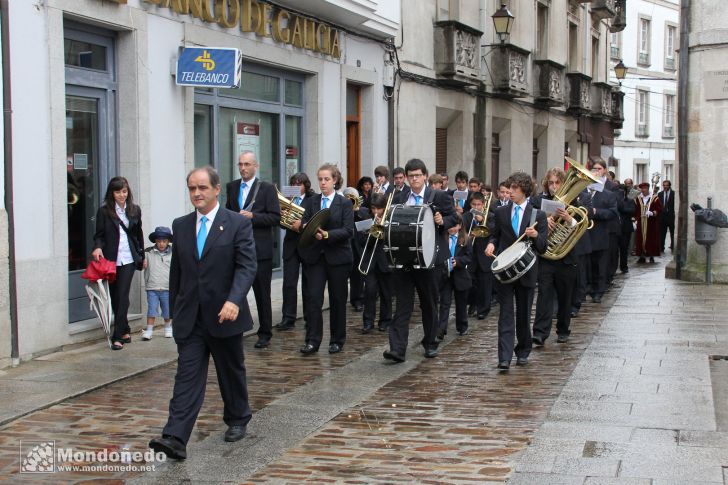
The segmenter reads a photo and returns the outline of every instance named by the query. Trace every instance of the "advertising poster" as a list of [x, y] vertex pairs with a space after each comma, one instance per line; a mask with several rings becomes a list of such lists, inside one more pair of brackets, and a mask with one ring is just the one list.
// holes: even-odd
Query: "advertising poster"
[[240, 154], [245, 151], [252, 151], [255, 155], [257, 160], [260, 160], [260, 125], [251, 123], [241, 122], [236, 122], [234, 141], [235, 145], [234, 150], [234, 159], [233, 161], [234, 167], [237, 167], [238, 159]]

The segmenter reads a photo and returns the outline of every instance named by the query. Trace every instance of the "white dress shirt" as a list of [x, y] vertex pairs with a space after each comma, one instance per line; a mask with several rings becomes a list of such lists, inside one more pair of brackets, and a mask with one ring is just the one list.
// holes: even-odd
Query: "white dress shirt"
[[207, 233], [208, 238], [211, 231], [211, 227], [213, 222], [220, 207], [218, 202], [215, 207], [211, 211], [206, 214], [201, 214], [198, 210], [196, 213], [197, 218], [196, 219], [196, 225], [195, 238], [200, 230], [201, 219], [203, 216], [207, 217], [206, 225]]
[[525, 199], [521, 204], [517, 204], [514, 202], [511, 210], [511, 214], [510, 221], [512, 221], [516, 206], [520, 207], [521, 210], [519, 211], [518, 218], [518, 228], [520, 229], [526, 207], [528, 204], [528, 199]]
[[385, 194], [390, 184], [391, 183], [387, 182], [381, 186], [380, 189], [380, 193]]
[[322, 193], [321, 203], [321, 207], [319, 208], [323, 209], [324, 207], [324, 199], [328, 200], [326, 207], [326, 208], [330, 208], [334, 199], [336, 192], [333, 192], [327, 196]]
[[413, 191], [411, 191], [408, 199], [406, 205], [410, 206], [414, 206], [417, 205], [416, 200], [416, 196], [420, 196], [421, 197], [421, 201], [420, 205], [423, 205], [425, 202], [425, 196], [426, 186], [423, 186], [420, 193], [417, 194]]
[[[132, 255], [127, 233], [119, 224], [119, 243], [118, 247], [116, 265], [120, 266], [133, 263], [134, 261]], [[129, 229], [129, 222], [125, 210], [126, 206], [122, 208], [117, 204], [115, 204], [115, 208], [116, 214], [125, 226]]]

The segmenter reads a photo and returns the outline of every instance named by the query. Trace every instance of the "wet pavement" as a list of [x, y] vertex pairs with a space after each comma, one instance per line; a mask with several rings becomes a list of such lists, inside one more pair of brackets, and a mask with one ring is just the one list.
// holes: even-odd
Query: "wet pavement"
[[[55, 441], [56, 447], [78, 450], [145, 450], [149, 439], [159, 435], [166, 419], [176, 364], [163, 365], [15, 419], [0, 427], [0, 481], [75, 483], [98, 480], [128, 481], [136, 483], [224, 482], [249, 483], [500, 483], [509, 479], [516, 483], [646, 483], [722, 482], [722, 464], [728, 465], [728, 419], [716, 419], [714, 393], [722, 390], [710, 378], [724, 371], [706, 356], [727, 354], [728, 324], [725, 317], [727, 289], [663, 280], [661, 265], [635, 267], [627, 278], [619, 276], [601, 305], [587, 303], [572, 324], [572, 336], [567, 344], [556, 344], [553, 337], [533, 352], [529, 364], [500, 374], [496, 369], [496, 307], [487, 320], [471, 319], [471, 334], [456, 337], [453, 325], [437, 359], [423, 359], [415, 325], [405, 364], [385, 364], [380, 353], [388, 346], [385, 332], [360, 335], [361, 315], [350, 310], [347, 342], [342, 353], [333, 356], [323, 351], [305, 358], [296, 351], [303, 342], [302, 324], [290, 332], [276, 333], [270, 349], [253, 350], [254, 336], [245, 339], [246, 364], [253, 416], [246, 439], [232, 444], [223, 442], [222, 405], [212, 364], [205, 402], [189, 445], [188, 461], [157, 464], [152, 472], [58, 472], [52, 475], [19, 474], [19, 442]], [[129, 346], [149, 345], [149, 354], [169, 343], [161, 339]], [[55, 372], [78, 372], [57, 359]]]

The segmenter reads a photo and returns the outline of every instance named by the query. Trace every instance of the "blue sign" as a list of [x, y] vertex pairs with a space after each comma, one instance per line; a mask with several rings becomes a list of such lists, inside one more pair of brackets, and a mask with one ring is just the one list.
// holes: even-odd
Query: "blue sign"
[[239, 49], [227, 48], [207, 48], [185, 47], [179, 57], [177, 63], [176, 84], [186, 86], [236, 88], [240, 86], [241, 79], [242, 57]]

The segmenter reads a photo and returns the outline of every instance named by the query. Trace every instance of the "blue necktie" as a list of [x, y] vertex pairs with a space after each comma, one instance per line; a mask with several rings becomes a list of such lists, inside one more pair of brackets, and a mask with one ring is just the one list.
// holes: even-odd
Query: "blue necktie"
[[422, 197], [418, 195], [415, 195], [415, 203], [418, 207], [419, 206], [422, 204]]
[[301, 202], [301, 198], [302, 197], [299, 196], [295, 197], [293, 203], [297, 205], [299, 205]]
[[197, 235], [197, 241], [198, 257], [201, 258], [206, 239], [207, 235], [207, 230], [206, 223], [208, 219], [204, 215], [200, 220], [200, 228]]
[[243, 182], [240, 186], [239, 199], [239, 207], [242, 211], [244, 201], [243, 194], [244, 196], [244, 191], [247, 187], [247, 183]]
[[512, 223], [512, 227], [514, 232], [517, 237], [519, 233], [519, 213], [521, 209], [520, 206], [516, 206], [514, 212], [511, 223]]
[[323, 197], [322, 200], [322, 209], [326, 209], [328, 205], [329, 199], [325, 197]]

